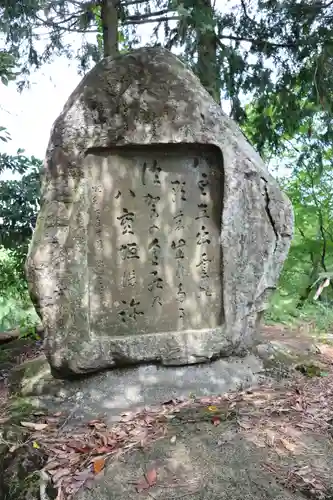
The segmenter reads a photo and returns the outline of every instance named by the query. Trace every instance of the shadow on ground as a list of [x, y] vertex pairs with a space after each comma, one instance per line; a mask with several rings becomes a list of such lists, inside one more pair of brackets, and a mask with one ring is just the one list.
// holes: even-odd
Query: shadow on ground
[[[163, 500], [186, 498], [202, 500], [264, 500], [272, 499], [279, 500], [304, 499], [302, 493], [293, 493], [283, 486], [265, 466], [272, 460], [267, 449], [259, 448], [245, 438], [233, 423], [225, 423], [219, 426], [214, 426], [209, 422], [198, 421], [194, 423], [178, 420], [170, 424], [168, 436], [145, 449], [137, 450], [107, 465], [104, 475], [98, 479], [92, 490], [84, 490], [77, 496], [81, 500], [116, 500], [132, 498], [149, 498]], [[152, 469], [156, 471], [156, 483], [146, 491], [138, 492], [144, 475]]]
[[[24, 408], [21, 420], [35, 422], [19, 441], [5, 443], [12, 430], [12, 419], [8, 420], [2, 451], [10, 470], [15, 470], [10, 458], [20, 461], [19, 449], [29, 453], [43, 453], [42, 467], [47, 466], [41, 480], [38, 472], [35, 492], [29, 492], [29, 500], [40, 500], [40, 486], [47, 476], [49, 483], [57, 484], [59, 500], [74, 498], [78, 500], [124, 500], [129, 498], [174, 499], [282, 500], [310, 498], [317, 500], [333, 500], [333, 447], [331, 438], [333, 417], [333, 350], [327, 340], [314, 337], [308, 332], [291, 332], [283, 328], [266, 327], [262, 332], [254, 351], [241, 359], [219, 360], [208, 365], [172, 368], [145, 366], [119, 371], [114, 370], [71, 382], [53, 380], [43, 355], [17, 366], [10, 375], [11, 406], [21, 394]], [[130, 412], [138, 407], [155, 405], [155, 412], [150, 413]], [[3, 497], [7, 500], [24, 499], [24, 485], [19, 494]], [[53, 500], [57, 494], [51, 494], [42, 500]], [[16, 417], [14, 425], [20, 427], [20, 418]], [[36, 412], [36, 406], [43, 407], [43, 412]], [[96, 455], [100, 467], [95, 470]], [[185, 399], [185, 403], [178, 403], [178, 398]], [[86, 422], [94, 418], [92, 426]]]

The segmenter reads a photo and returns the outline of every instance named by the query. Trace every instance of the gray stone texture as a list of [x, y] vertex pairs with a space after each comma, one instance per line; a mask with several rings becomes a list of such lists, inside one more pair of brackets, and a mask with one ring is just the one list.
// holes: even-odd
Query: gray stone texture
[[196, 78], [177, 57], [163, 49], [150, 48], [104, 60], [93, 68], [72, 94], [54, 125], [47, 151], [43, 177], [41, 208], [26, 264], [30, 292], [45, 327], [45, 350], [54, 373], [63, 376], [86, 373], [110, 367], [153, 362], [172, 365], [197, 363], [239, 352], [250, 345], [270, 293], [275, 287], [292, 238], [293, 218], [291, 205], [235, 123], [225, 115]]
[[109, 424], [118, 419], [122, 412], [155, 405], [173, 399], [186, 399], [195, 395], [197, 397], [217, 395], [236, 390], [255, 386], [271, 379], [266, 376], [262, 360], [250, 354], [242, 358], [238, 356], [215, 360], [211, 363], [172, 367], [153, 364], [107, 370], [77, 379], [61, 380], [53, 377], [48, 363], [44, 356], [34, 360], [23, 363], [12, 372], [10, 378], [10, 394], [18, 394], [23, 397], [32, 396], [32, 400], [52, 413], [60, 409], [68, 415], [67, 423], [71, 428], [86, 421], [101, 417]]

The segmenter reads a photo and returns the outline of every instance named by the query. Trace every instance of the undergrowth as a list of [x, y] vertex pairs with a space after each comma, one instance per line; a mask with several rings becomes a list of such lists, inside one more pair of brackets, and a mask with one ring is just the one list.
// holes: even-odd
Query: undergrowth
[[[313, 265], [305, 246], [299, 244], [296, 237], [293, 242], [287, 259], [280, 277], [278, 289], [272, 296], [270, 301], [269, 308], [266, 312], [264, 321], [268, 324], [283, 324], [290, 327], [306, 324], [313, 330], [320, 332], [326, 332], [333, 331], [333, 294], [331, 285], [324, 289], [318, 300], [314, 301], [314, 296], [320, 284], [315, 278], [311, 280], [310, 278]], [[327, 260], [328, 269], [333, 269], [333, 254], [329, 253]], [[305, 290], [310, 287], [310, 292], [307, 299], [302, 301]]]
[[15, 253], [0, 249], [0, 331], [10, 330], [17, 327], [21, 328], [26, 332], [29, 328], [38, 323], [38, 317], [31, 302], [28, 291], [26, 282], [23, 275], [21, 262], [19, 262]]
[[295, 327], [304, 324], [308, 324], [311, 330], [316, 330], [319, 332], [326, 332], [333, 331], [333, 311], [332, 302], [326, 299], [316, 302], [310, 300], [306, 301], [302, 307], [298, 308], [298, 295], [290, 295], [282, 292], [279, 288], [274, 294], [271, 299], [269, 308], [266, 312], [265, 317], [265, 324], [283, 324], [287, 326]]
[[[314, 288], [309, 298], [299, 308], [300, 294], [306, 285], [309, 271], [306, 260], [302, 261], [297, 253], [292, 247], [281, 276], [278, 289], [271, 298], [269, 308], [266, 312], [265, 317], [266, 324], [282, 324], [293, 327], [303, 324], [307, 324], [311, 330], [322, 332], [333, 331], [333, 299], [330, 295], [332, 289], [325, 290], [319, 301], [313, 301]], [[28, 336], [34, 332], [33, 326], [39, 323], [39, 319], [31, 302], [22, 270], [22, 264], [18, 262], [14, 253], [0, 249], [0, 331], [4, 331], [19, 327], [22, 331], [22, 336]]]

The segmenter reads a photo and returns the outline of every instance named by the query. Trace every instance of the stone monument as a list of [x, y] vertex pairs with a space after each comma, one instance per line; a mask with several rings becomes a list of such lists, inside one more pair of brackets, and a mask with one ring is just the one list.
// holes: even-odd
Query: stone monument
[[54, 373], [64, 377], [112, 367], [151, 362], [173, 365], [197, 363], [239, 352], [250, 345], [269, 294], [275, 287], [292, 238], [293, 217], [291, 205], [267, 171], [260, 157], [248, 143], [235, 123], [223, 113], [194, 75], [176, 56], [163, 49], [149, 48], [105, 59], [91, 70], [70, 97], [54, 125], [47, 151], [43, 177], [41, 208], [30, 248], [26, 267], [31, 296], [45, 326], [45, 350]]

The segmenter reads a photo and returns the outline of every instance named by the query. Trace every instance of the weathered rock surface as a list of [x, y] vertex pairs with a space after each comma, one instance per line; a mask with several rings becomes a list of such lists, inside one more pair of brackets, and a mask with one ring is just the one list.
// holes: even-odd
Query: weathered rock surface
[[41, 208], [27, 261], [27, 273], [31, 294], [45, 326], [45, 350], [54, 372], [63, 376], [82, 373], [128, 364], [154, 362], [177, 365], [201, 362], [240, 351], [251, 343], [261, 312], [265, 309], [269, 293], [274, 289], [292, 237], [293, 218], [291, 205], [267, 171], [261, 159], [247, 142], [239, 129], [214, 102], [197, 79], [174, 55], [162, 49], [143, 49], [112, 59], [107, 57], [89, 73], [72, 94], [54, 125], [46, 156]]
[[10, 393], [30, 398], [30, 403], [48, 409], [49, 413], [56, 412], [60, 409], [69, 415], [67, 423], [71, 428], [80, 422], [94, 419], [97, 415], [102, 416], [109, 423], [115, 421], [123, 411], [131, 411], [138, 407], [150, 407], [162, 402], [174, 399], [184, 399], [194, 395], [198, 397], [210, 395], [217, 395], [242, 388], [246, 388], [256, 385], [265, 379], [264, 367], [261, 361], [253, 355], [249, 355], [243, 358], [235, 357], [217, 360], [209, 364], [183, 366], [175, 368], [154, 365], [138, 366], [125, 369], [118, 369], [108, 370], [75, 380], [62, 380], [52, 377], [49, 365], [44, 356], [23, 363], [12, 372], [10, 379]]

